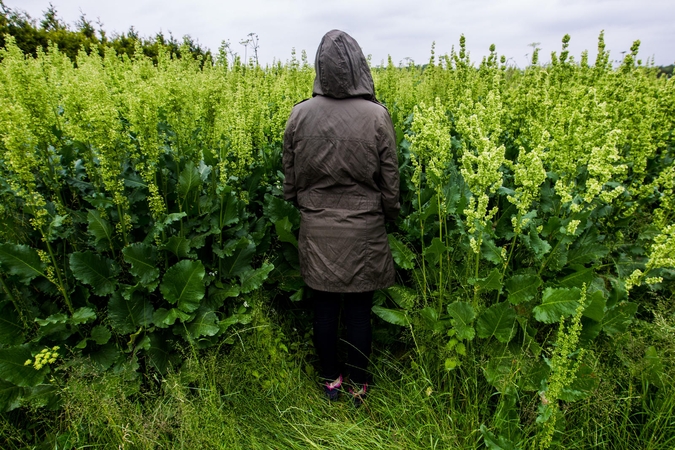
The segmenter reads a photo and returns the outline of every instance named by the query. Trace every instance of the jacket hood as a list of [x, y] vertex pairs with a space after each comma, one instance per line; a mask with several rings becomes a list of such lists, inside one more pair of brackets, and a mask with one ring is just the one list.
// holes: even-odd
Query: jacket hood
[[362, 97], [376, 102], [374, 87], [370, 69], [361, 49], [356, 40], [346, 33], [339, 30], [332, 30], [324, 35], [317, 51], [315, 62], [316, 76], [313, 87], [313, 96], [321, 95], [339, 99], [353, 97]]

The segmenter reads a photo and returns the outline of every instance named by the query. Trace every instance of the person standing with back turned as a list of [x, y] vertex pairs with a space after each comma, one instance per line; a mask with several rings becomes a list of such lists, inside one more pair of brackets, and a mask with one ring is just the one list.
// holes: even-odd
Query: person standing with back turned
[[374, 291], [394, 285], [395, 269], [385, 229], [385, 220], [395, 221], [399, 212], [399, 176], [395, 132], [388, 110], [376, 100], [370, 68], [357, 42], [345, 32], [333, 29], [323, 37], [316, 54], [315, 67], [316, 74], [312, 98], [295, 105], [288, 120], [284, 136], [283, 162], [285, 175], [284, 188], [285, 200], [296, 202], [302, 215], [298, 243], [301, 273], [306, 284], [315, 291], [314, 338], [326, 395], [331, 400], [336, 400], [343, 380], [337, 358], [337, 341], [340, 301], [343, 296], [350, 372], [351, 392], [357, 405], [363, 401], [368, 385], [367, 365], [371, 349], [372, 334], [370, 318]]

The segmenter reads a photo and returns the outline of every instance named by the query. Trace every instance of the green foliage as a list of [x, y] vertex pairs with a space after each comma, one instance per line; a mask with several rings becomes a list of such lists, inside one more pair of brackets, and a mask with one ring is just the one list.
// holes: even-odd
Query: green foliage
[[171, 304], [175, 304], [183, 311], [188, 313], [193, 311], [199, 307], [200, 300], [204, 297], [205, 292], [205, 288], [203, 280], [205, 275], [205, 269], [202, 263], [198, 261], [186, 260], [182, 260], [167, 270], [160, 285], [160, 290], [165, 299]]
[[0, 349], [0, 379], [20, 387], [33, 387], [41, 383], [48, 371], [47, 367], [41, 369], [37, 369], [31, 364], [26, 364], [27, 361], [31, 360], [32, 356], [31, 352], [28, 346], [23, 345], [9, 348], [4, 348]]
[[395, 325], [404, 326], [408, 326], [410, 322], [405, 312], [403, 311], [391, 309], [380, 306], [375, 305], [372, 309], [373, 312], [385, 321]]
[[[636, 48], [617, 71], [612, 69], [603, 46], [594, 67], [569, 57], [567, 36], [549, 65], [518, 70], [498, 63], [495, 51], [476, 69], [470, 62], [463, 37], [458, 51], [426, 66], [372, 68], [379, 98], [389, 109], [397, 132], [401, 180], [401, 218], [387, 228], [399, 284], [378, 294], [374, 314], [392, 325], [381, 334], [404, 350], [409, 365], [399, 370], [410, 385], [392, 383], [419, 402], [400, 407], [418, 409], [436, 424], [441, 446], [456, 447], [458, 442], [439, 431], [447, 424], [432, 412], [461, 410], [473, 418], [463, 432], [468, 446], [530, 447], [550, 433], [556, 439], [575, 432], [563, 419], [604, 386], [606, 364], [622, 357], [619, 343], [641, 321], [658, 321], [652, 305], [673, 291], [673, 178], [674, 85], [647, 67], [634, 65]], [[264, 68], [222, 55], [215, 63], [198, 57], [188, 41], [180, 50], [181, 58], [163, 40], [151, 56], [138, 37], [120, 36], [117, 51], [85, 47], [75, 61], [51, 47], [25, 59], [24, 43], [16, 32], [0, 52], [0, 328], [0, 348], [7, 360], [0, 382], [0, 396], [6, 409], [49, 404], [54, 384], [65, 378], [62, 371], [22, 364], [43, 349], [58, 346], [68, 350], [54, 365], [80, 361], [124, 380], [120, 388], [138, 392], [138, 385], [178, 371], [176, 352], [187, 345], [195, 352], [214, 345], [226, 352], [252, 318], [249, 303], [262, 292], [274, 298], [301, 302], [306, 293], [297, 252], [298, 209], [283, 199], [281, 157], [284, 125], [293, 104], [311, 95], [313, 69], [296, 61]], [[651, 389], [666, 389], [671, 362], [658, 343], [647, 342], [626, 361], [639, 361]], [[280, 365], [291, 345], [267, 331], [255, 347]], [[255, 367], [246, 372], [256, 385], [268, 390], [275, 382]], [[45, 18], [44, 29], [66, 34], [53, 10]], [[541, 387], [558, 387], [546, 396], [554, 407], [538, 412]], [[83, 18], [80, 34], [93, 42], [92, 28]], [[24, 20], [5, 9], [3, 26]], [[111, 430], [125, 426], [120, 416], [109, 415]], [[225, 391], [214, 404], [224, 411]], [[437, 444], [418, 435], [411, 441]], [[30, 36], [30, 20], [22, 28]], [[173, 394], [187, 398], [179, 387]], [[566, 354], [556, 353], [567, 342]]]
[[40, 259], [38, 253], [33, 249], [25, 245], [7, 244], [2, 244], [0, 247], [0, 262], [4, 271], [10, 275], [14, 275], [18, 277], [21, 282], [27, 284], [36, 277], [40, 276], [44, 276], [45, 265]]
[[95, 294], [100, 296], [104, 296], [115, 292], [117, 285], [116, 276], [118, 271], [113, 261], [90, 251], [85, 252], [76, 252], [71, 254], [69, 260], [71, 269], [75, 278], [80, 281], [92, 287]]
[[456, 331], [456, 335], [458, 339], [472, 340], [475, 335], [475, 331], [472, 325], [475, 318], [475, 313], [471, 305], [465, 302], [454, 302], [447, 306], [448, 313], [452, 319], [451, 320], [452, 326]]
[[516, 330], [516, 314], [508, 302], [502, 302], [492, 306], [484, 311], [479, 316], [476, 323], [476, 329], [478, 337], [485, 338], [495, 337], [499, 342], [508, 343], [514, 337]]
[[547, 288], [544, 292], [541, 304], [537, 306], [532, 310], [536, 319], [545, 323], [557, 323], [562, 318], [572, 316], [579, 306], [580, 292], [579, 288], [561, 288], [559, 289]]

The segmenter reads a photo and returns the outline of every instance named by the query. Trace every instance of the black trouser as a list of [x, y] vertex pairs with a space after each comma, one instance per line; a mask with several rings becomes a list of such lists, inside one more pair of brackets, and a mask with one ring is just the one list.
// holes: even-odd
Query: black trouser
[[337, 352], [337, 345], [340, 304], [340, 298], [344, 297], [344, 308], [346, 327], [346, 339], [348, 347], [348, 365], [350, 369], [350, 378], [353, 383], [362, 384], [367, 382], [367, 368], [371, 347], [372, 335], [370, 313], [372, 306], [373, 292], [353, 293], [335, 293], [315, 291], [314, 339], [321, 366], [321, 377], [331, 381], [337, 379], [340, 373]]

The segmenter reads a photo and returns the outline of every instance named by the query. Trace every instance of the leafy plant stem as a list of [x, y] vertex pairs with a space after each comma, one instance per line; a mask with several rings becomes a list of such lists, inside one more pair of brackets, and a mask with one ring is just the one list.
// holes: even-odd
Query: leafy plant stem
[[[439, 272], [438, 295], [438, 299], [437, 310], [439, 314], [442, 312], [443, 302], [443, 280], [444, 282], [443, 273], [443, 259], [441, 255], [439, 258]], [[444, 219], [441, 207], [440, 194], [440, 189], [437, 194], [439, 223], [439, 240], [443, 243], [443, 227]]]
[[27, 324], [21, 309], [20, 308], [16, 298], [12, 293], [8, 286], [6, 284], [3, 277], [0, 277], [0, 284], [7, 295], [13, 304], [16, 311], [19, 315], [25, 327]]
[[[500, 281], [500, 285], [503, 284], [503, 281], [507, 270], [511, 261], [515, 246], [517, 237], [517, 235], [514, 235], [514, 236], [511, 243], [511, 247], [509, 253], [508, 259], [504, 262], [504, 266], [501, 274]], [[500, 298], [501, 294], [501, 290], [499, 290], [497, 294], [497, 299], [496, 303], [499, 303]]]
[[120, 222], [122, 230], [122, 234], [125, 248], [128, 244], [128, 241], [126, 229], [126, 222], [124, 214], [120, 206], [121, 205], [117, 205], [117, 208]]
[[[479, 273], [480, 253], [475, 253], [474, 279], [477, 280]], [[474, 291], [473, 304], [475, 308], [478, 303], [478, 295], [479, 289], [477, 283], [474, 286]], [[482, 237], [477, 242], [477, 246], [476, 248], [480, 249], [482, 242]]]
[[423, 281], [424, 285], [422, 290], [424, 303], [426, 306], [428, 284], [427, 282], [425, 261], [424, 254], [424, 225], [421, 213], [422, 208], [421, 201], [421, 190], [419, 185], [417, 190], [418, 200], [418, 205], [420, 213], [420, 237], [421, 249], [422, 259], [421, 257], [422, 265], [422, 269]]
[[59, 284], [57, 287], [62, 294], [67, 307], [71, 315], [74, 313], [74, 308], [73, 310], [72, 304], [68, 295], [68, 289], [64, 281], [63, 277], [59, 268], [51, 246], [48, 239], [43, 233], [44, 238], [52, 263], [58, 279]]

